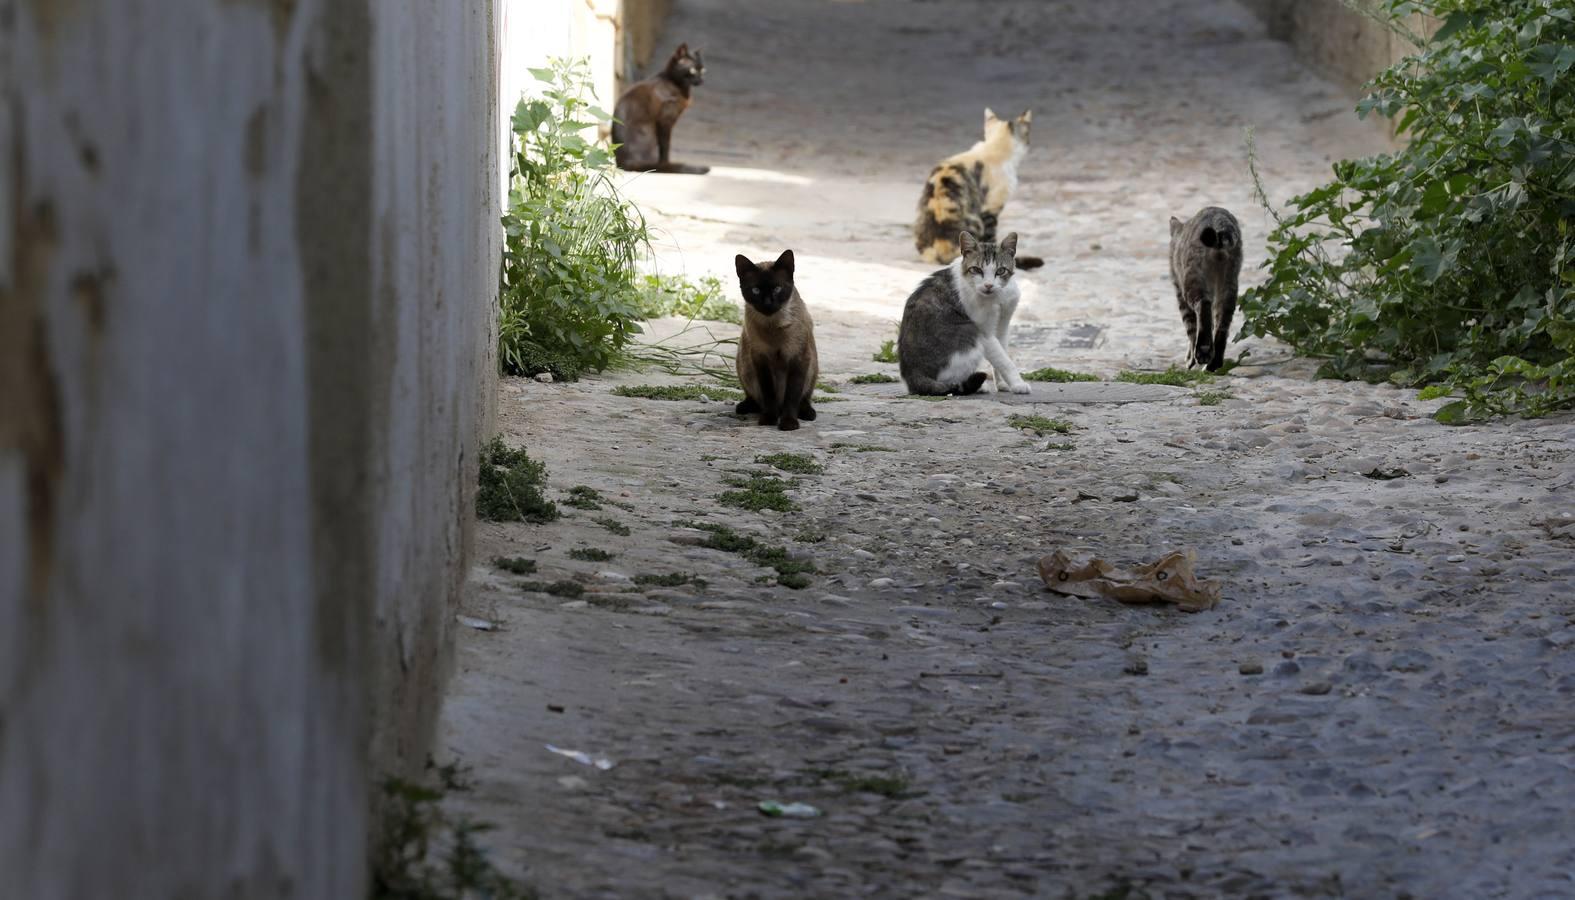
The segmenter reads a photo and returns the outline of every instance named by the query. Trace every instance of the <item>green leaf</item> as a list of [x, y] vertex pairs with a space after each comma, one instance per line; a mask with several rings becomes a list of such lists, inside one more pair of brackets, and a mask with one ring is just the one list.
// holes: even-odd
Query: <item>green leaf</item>
[[1441, 407], [1434, 413], [1433, 418], [1440, 423], [1450, 425], [1461, 425], [1468, 423], [1468, 405], [1466, 400], [1456, 400]]

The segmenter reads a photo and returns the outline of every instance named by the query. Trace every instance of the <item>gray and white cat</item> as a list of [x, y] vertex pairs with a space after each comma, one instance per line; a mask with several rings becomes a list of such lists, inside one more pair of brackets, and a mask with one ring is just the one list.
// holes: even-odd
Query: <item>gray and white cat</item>
[[1185, 224], [1173, 216], [1170, 220], [1171, 247], [1170, 252], [1171, 273], [1189, 342], [1187, 368], [1201, 364], [1211, 373], [1223, 365], [1230, 328], [1237, 302], [1239, 276], [1243, 260], [1240, 223], [1228, 210], [1207, 206]]
[[898, 336], [898, 350], [901, 375], [911, 393], [931, 395], [976, 393], [987, 380], [980, 366], [987, 359], [996, 372], [996, 388], [1023, 394], [1031, 392], [1007, 351], [1010, 324], [1021, 295], [1014, 281], [1017, 234], [1009, 233], [998, 244], [980, 241], [966, 230], [959, 235], [960, 258], [926, 278], [906, 301]]

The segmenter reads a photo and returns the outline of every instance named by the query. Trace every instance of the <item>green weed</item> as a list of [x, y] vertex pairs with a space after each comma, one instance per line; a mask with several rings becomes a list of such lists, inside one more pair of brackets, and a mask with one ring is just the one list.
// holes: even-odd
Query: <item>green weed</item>
[[524, 448], [508, 448], [499, 437], [495, 437], [482, 451], [479, 467], [479, 483], [476, 502], [478, 517], [490, 521], [523, 521], [543, 523], [557, 519], [560, 515], [556, 505], [542, 493], [548, 476], [544, 464], [530, 459]]
[[825, 469], [807, 454], [785, 453], [776, 454], [757, 456], [754, 462], [768, 465], [779, 470], [799, 474], [821, 474]]

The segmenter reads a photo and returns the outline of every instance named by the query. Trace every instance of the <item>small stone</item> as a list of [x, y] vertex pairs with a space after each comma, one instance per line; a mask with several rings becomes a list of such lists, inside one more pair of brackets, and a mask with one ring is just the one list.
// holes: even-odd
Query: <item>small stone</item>
[[573, 775], [559, 777], [556, 782], [562, 787], [568, 790], [582, 790], [588, 787], [588, 781], [581, 776]]
[[1320, 681], [1307, 684], [1300, 688], [1300, 693], [1319, 696], [1328, 694], [1332, 689], [1332, 685], [1328, 682]]
[[1125, 674], [1137, 676], [1146, 676], [1149, 672], [1149, 668], [1147, 660], [1142, 658], [1135, 658], [1128, 661], [1122, 670]]
[[1298, 674], [1301, 670], [1299, 664], [1293, 661], [1285, 661], [1276, 665], [1273, 672], [1276, 676], [1288, 676]]
[[542, 372], [533, 376], [533, 379], [537, 382], [545, 384], [549, 384], [554, 382], [553, 375], [549, 372]]
[[1263, 665], [1259, 662], [1242, 662], [1238, 667], [1238, 672], [1243, 675], [1261, 675], [1264, 670]]
[[868, 583], [868, 587], [875, 589], [885, 589], [893, 587], [895, 584], [894, 579], [883, 577], [874, 579]]
[[872, 560], [876, 559], [876, 555], [870, 551], [860, 548], [852, 551], [852, 555], [857, 558], [865, 560]]

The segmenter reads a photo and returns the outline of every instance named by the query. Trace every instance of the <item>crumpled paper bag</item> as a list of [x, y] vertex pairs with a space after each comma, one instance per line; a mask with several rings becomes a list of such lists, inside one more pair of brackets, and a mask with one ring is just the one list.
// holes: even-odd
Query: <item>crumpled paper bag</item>
[[1221, 589], [1220, 583], [1197, 578], [1193, 570], [1197, 556], [1191, 547], [1184, 550], [1170, 552], [1151, 564], [1130, 569], [1121, 569], [1099, 558], [1074, 558], [1062, 549], [1038, 560], [1038, 571], [1048, 588], [1058, 593], [1088, 598], [1111, 598], [1127, 604], [1173, 603], [1186, 613], [1211, 609], [1219, 602]]

